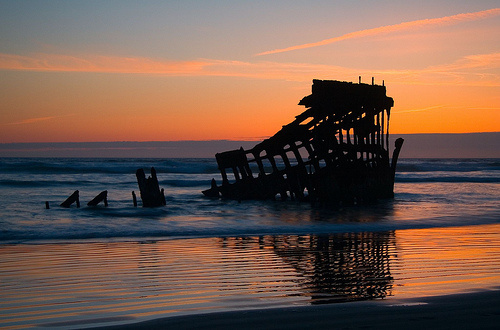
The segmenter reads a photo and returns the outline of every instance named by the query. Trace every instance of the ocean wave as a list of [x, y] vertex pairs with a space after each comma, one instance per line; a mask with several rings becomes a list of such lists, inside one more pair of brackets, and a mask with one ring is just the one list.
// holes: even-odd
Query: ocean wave
[[438, 182], [447, 183], [500, 183], [500, 177], [483, 177], [451, 176], [439, 176], [417, 177], [408, 177], [396, 176], [395, 182], [408, 183], [423, 183], [427, 182], [432, 183], [440, 183]]
[[398, 163], [396, 168], [397, 172], [467, 172], [490, 171], [500, 171], [500, 162], [496, 159], [401, 159]]
[[[6, 179], [2, 179], [0, 182], [0, 187], [23, 188], [34, 188], [55, 187], [66, 187], [71, 183], [67, 180], [24, 180]], [[73, 185], [78, 187], [93, 184], [96, 182], [88, 181], [76, 180], [72, 181]]]
[[142, 168], [148, 173], [151, 167], [155, 167], [158, 174], [162, 173], [183, 174], [202, 174], [219, 173], [215, 160], [209, 159], [19, 159], [15, 158], [13, 159], [2, 159], [0, 162], [0, 173], [19, 173], [42, 174], [86, 174], [90, 173], [101, 174], [135, 174], [137, 169]]
[[[50, 158], [30, 159], [18, 158], [2, 158], [0, 162], [0, 173], [16, 174], [14, 173], [47, 174], [135, 174], [137, 169], [142, 168], [147, 172], [154, 166], [158, 174], [211, 174], [218, 175], [219, 171], [215, 159], [208, 158], [204, 159], [199, 158], [189, 159], [97, 159], [84, 158], [80, 159]], [[397, 172], [461, 172], [500, 171], [500, 163], [498, 159], [401, 159], [397, 166]]]
[[[306, 203], [301, 204], [253, 201], [241, 202], [203, 198], [201, 190], [209, 188], [212, 176], [220, 182], [221, 178], [214, 159], [16, 159], [0, 158], [0, 241], [63, 240], [152, 237], [228, 236], [295, 233], [300, 234], [331, 232], [371, 231], [392, 230], [425, 226], [454, 226], [462, 223], [475, 224], [499, 219], [498, 211], [494, 216], [482, 217], [479, 213], [498, 209], [495, 202], [499, 199], [496, 184], [500, 183], [499, 160], [490, 159], [474, 160], [425, 160], [403, 159], [398, 166], [395, 182], [406, 183], [395, 187], [396, 200], [389, 200], [383, 208], [361, 208], [339, 211], [325, 215], [319, 210]], [[134, 190], [140, 199], [135, 173], [136, 169], [143, 168], [148, 176], [152, 165], [157, 169], [160, 187], [164, 188], [168, 207], [152, 210], [133, 208], [130, 191]], [[102, 190], [109, 190], [109, 207], [86, 208], [84, 204]], [[75, 189], [80, 190], [83, 207], [66, 209], [57, 206]], [[429, 217], [415, 222], [406, 220], [425, 216]], [[434, 219], [430, 215], [440, 217], [446, 215], [457, 217]], [[45, 210], [45, 201], [49, 201], [52, 208]], [[391, 208], [395, 202], [399, 211], [394, 213]], [[471, 187], [475, 189], [464, 199], [464, 194], [469, 192]], [[472, 186], [461, 183], [480, 183]]]
[[210, 188], [210, 184], [211, 184], [209, 180], [160, 180], [160, 185], [164, 185], [174, 187], [181, 187], [185, 188], [190, 187], [202, 187], [206, 189]]
[[[231, 237], [277, 235], [317, 235], [337, 233], [376, 232], [383, 232], [399, 230], [480, 225], [498, 224], [498, 213], [493, 213], [476, 216], [472, 218], [468, 217], [459, 218], [452, 221], [448, 217], [402, 221], [354, 222], [338, 223], [334, 224], [316, 223], [303, 224], [299, 226], [283, 224], [279, 225], [247, 224], [243, 227], [240, 222], [209, 227], [201, 227], [186, 225], [179, 221], [172, 221], [169, 226], [149, 226], [137, 218], [135, 225], [121, 226], [79, 226], [69, 227], [63, 230], [40, 230], [36, 228], [31, 229], [27, 228], [23, 231], [11, 230], [0, 230], [0, 244], [25, 243], [39, 243], [45, 241], [62, 241], [66, 242], [86, 240], [127, 240], [140, 241], [146, 239], [162, 239], [208, 237]], [[154, 218], [154, 214], [149, 214], [148, 219]], [[135, 212], [130, 212], [131, 217]]]

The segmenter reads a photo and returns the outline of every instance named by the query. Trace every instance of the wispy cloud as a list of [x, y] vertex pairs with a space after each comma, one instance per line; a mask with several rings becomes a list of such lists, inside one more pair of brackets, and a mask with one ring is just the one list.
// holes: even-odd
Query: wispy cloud
[[469, 55], [462, 58], [453, 63], [447, 65], [443, 65], [436, 67], [432, 67], [429, 69], [435, 68], [436, 71], [439, 67], [442, 70], [450, 71], [457, 70], [471, 69], [492, 68], [500, 68], [500, 53], [492, 53], [488, 54], [483, 54]]
[[366, 77], [378, 76], [392, 83], [411, 84], [447, 85], [500, 86], [500, 76], [496, 73], [500, 67], [500, 53], [468, 55], [453, 62], [421, 69], [385, 70], [351, 68], [332, 65], [265, 61], [250, 62], [207, 59], [199, 59], [191, 61], [175, 61], [137, 57], [94, 56], [90, 55], [83, 56], [70, 56], [54, 54], [36, 54], [25, 56], [6, 54], [0, 54], [0, 70], [13, 70], [55, 72], [89, 72], [178, 76], [212, 76], [241, 77], [259, 79], [270, 79], [296, 81], [309, 81], [313, 78], [322, 79], [356, 80], [359, 75]]
[[58, 118], [72, 116], [75, 114], [66, 114], [68, 115], [58, 116], [53, 116], [41, 117], [31, 118], [25, 119], [17, 122], [7, 123], [3, 125], [18, 125], [31, 124], [43, 121], [46, 121]]
[[37, 53], [26, 56], [0, 53], [0, 70], [10, 70], [52, 72], [85, 72], [108, 73], [139, 74], [174, 76], [215, 76], [246, 77], [264, 79], [288, 79], [295, 80], [307, 75], [309, 80], [312, 75], [321, 72], [329, 72], [333, 70], [337, 72], [346, 71], [343, 67], [302, 63], [284, 63], [261, 61], [255, 63], [239, 61], [206, 59], [201, 59], [190, 61], [176, 61], [138, 57], [124, 57], [84, 55], [72, 56], [56, 54]]
[[204, 61], [175, 61], [159, 60], [142, 57], [125, 57], [109, 56], [87, 55], [74, 56], [68, 55], [39, 53], [26, 56], [0, 53], [0, 69], [9, 70], [17, 70], [55, 72], [94, 72], [117, 73], [153, 74], [176, 75], [190, 75], [203, 69], [203, 67], [211, 64]]
[[435, 105], [437, 106], [432, 106], [418, 109], [404, 110], [398, 110], [397, 113], [403, 113], [418, 112], [432, 110], [436, 109], [443, 108], [446, 106], [444, 105]]
[[290, 47], [262, 52], [254, 55], [257, 56], [268, 55], [273, 54], [321, 46], [345, 40], [390, 33], [427, 26], [433, 26], [457, 24], [461, 22], [477, 20], [498, 15], [500, 15], [500, 8], [491, 9], [477, 12], [459, 14], [437, 18], [411, 21], [398, 24], [385, 26], [357, 31], [345, 34], [341, 36], [331, 38], [315, 42], [292, 46]]
[[500, 77], [497, 73], [500, 68], [500, 53], [492, 53], [490, 54], [481, 54], [465, 56], [451, 63], [428, 67], [420, 70], [381, 71], [378, 73], [386, 77], [392, 77], [396, 81], [408, 84], [448, 85], [455, 85], [493, 87], [500, 87]]

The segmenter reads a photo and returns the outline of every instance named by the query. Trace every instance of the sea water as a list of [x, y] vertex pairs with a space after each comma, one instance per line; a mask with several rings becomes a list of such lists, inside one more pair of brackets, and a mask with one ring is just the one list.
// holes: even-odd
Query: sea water
[[[2, 158], [0, 162], [0, 242], [9, 243], [17, 242], [22, 243], [45, 240], [68, 241], [87, 239], [124, 240], [141, 240], [146, 238], [209, 237], [278, 234], [313, 234], [391, 230], [442, 226], [446, 227], [496, 223], [500, 222], [500, 159], [401, 159], [397, 168], [394, 199], [381, 200], [374, 204], [336, 208], [317, 208], [305, 203], [290, 201], [239, 201], [206, 198], [201, 191], [210, 187], [212, 177], [220, 183], [221, 179], [214, 159], [162, 159]], [[143, 168], [148, 176], [151, 167], [155, 167], [160, 185], [165, 191], [167, 206], [158, 208], [142, 208], [135, 173], [138, 168]], [[79, 190], [81, 207], [62, 208], [58, 205], [76, 190]], [[108, 206], [87, 207], [87, 203], [103, 190], [108, 190]], [[133, 207], [132, 191], [136, 191], [139, 207]], [[49, 203], [51, 209], [45, 209], [45, 202]]]

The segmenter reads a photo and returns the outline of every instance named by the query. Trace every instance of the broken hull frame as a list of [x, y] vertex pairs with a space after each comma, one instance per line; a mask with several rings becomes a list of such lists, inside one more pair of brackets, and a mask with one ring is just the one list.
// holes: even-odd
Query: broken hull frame
[[[397, 139], [391, 163], [389, 159], [389, 123], [390, 109], [393, 105], [393, 99], [386, 96], [385, 86], [350, 83], [346, 82], [313, 80], [312, 94], [303, 98], [299, 104], [308, 108], [291, 123], [285, 126], [273, 136], [263, 141], [250, 150], [239, 149], [216, 154], [216, 158], [222, 178], [222, 183], [219, 187], [212, 179], [212, 187], [202, 192], [207, 196], [241, 200], [264, 200], [277, 198], [309, 201], [315, 204], [328, 205], [363, 203], [381, 198], [393, 198], [395, 166], [404, 139]], [[234, 178], [231, 183], [227, 171], [232, 171]]]

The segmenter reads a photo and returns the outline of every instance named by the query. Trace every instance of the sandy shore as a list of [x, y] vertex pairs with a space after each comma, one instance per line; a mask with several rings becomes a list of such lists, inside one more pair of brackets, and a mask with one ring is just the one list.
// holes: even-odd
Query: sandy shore
[[[136, 242], [91, 242], [0, 245], [0, 329], [38, 328], [78, 329], [95, 327], [142, 328], [202, 329], [257, 328], [394, 328], [455, 328], [464, 324], [468, 328], [486, 328], [500, 324], [499, 225], [426, 229], [376, 233], [356, 233], [322, 236], [304, 236], [290, 235], [251, 237], [198, 238]], [[377, 299], [346, 303], [340, 302], [365, 298]], [[486, 292], [457, 296], [453, 294], [480, 291]]]
[[144, 322], [112, 327], [106, 329], [361, 329], [485, 329], [497, 329], [500, 322], [500, 290], [475, 293], [408, 299], [404, 300], [394, 299], [299, 307], [205, 314], [178, 317], [162, 318]]

